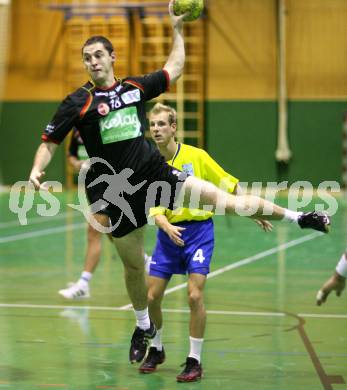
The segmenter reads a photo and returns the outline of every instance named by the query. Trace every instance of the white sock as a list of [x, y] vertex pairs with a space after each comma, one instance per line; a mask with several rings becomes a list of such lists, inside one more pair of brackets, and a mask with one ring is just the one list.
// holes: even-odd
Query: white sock
[[303, 212], [298, 212], [287, 209], [285, 209], [285, 213], [283, 219], [291, 222], [297, 222], [298, 220], [299, 216], [303, 214]]
[[85, 271], [83, 271], [79, 280], [78, 283], [79, 284], [83, 286], [88, 285], [88, 284], [91, 279], [93, 275], [92, 273]]
[[158, 329], [157, 328], [157, 332], [155, 336], [152, 340], [151, 343], [151, 347], [155, 347], [158, 351], [162, 351], [163, 348], [161, 336], [162, 336], [162, 328]]
[[190, 352], [188, 356], [189, 357], [191, 357], [195, 359], [200, 363], [201, 357], [201, 352], [204, 339], [202, 339], [194, 338], [190, 336]]
[[148, 313], [148, 308], [143, 309], [145, 310], [134, 310], [136, 318], [136, 325], [142, 329], [145, 330], [150, 328], [150, 321]]

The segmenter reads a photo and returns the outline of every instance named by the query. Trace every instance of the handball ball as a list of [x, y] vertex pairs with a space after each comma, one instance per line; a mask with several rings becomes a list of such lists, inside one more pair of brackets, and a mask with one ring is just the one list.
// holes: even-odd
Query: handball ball
[[195, 20], [199, 18], [203, 10], [204, 6], [203, 0], [174, 0], [173, 6], [174, 14], [177, 16], [181, 15], [188, 12], [189, 14], [182, 19], [185, 21], [191, 21]]

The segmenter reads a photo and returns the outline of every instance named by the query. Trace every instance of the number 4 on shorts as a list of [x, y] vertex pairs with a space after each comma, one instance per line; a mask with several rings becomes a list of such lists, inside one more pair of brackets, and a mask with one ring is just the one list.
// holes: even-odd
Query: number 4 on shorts
[[198, 249], [195, 253], [193, 259], [193, 261], [198, 261], [202, 264], [205, 259], [205, 257], [203, 255], [203, 251], [202, 249]]

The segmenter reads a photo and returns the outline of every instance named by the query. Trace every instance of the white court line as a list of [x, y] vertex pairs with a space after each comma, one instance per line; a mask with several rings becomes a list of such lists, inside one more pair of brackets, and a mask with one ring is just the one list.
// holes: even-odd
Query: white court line
[[[91, 306], [77, 306], [55, 305], [24, 304], [12, 304], [0, 303], [0, 308], [9, 308], [36, 309], [40, 309], [63, 310], [67, 309], [82, 310], [107, 311], [119, 312], [120, 311], [131, 311], [131, 308], [125, 309], [117, 307]], [[284, 317], [288, 314], [280, 312], [262, 312], [240, 311], [227, 311], [211, 310], [207, 310], [208, 314], [222, 315], [237, 316], [249, 316], [272, 317]], [[347, 319], [347, 315], [341, 314], [325, 314], [305, 313], [301, 313], [297, 316], [303, 317], [339, 319]], [[190, 314], [190, 309], [163, 309], [164, 312], [175, 313], [183, 313]]]
[[[280, 251], [300, 244], [312, 240], [324, 234], [319, 232], [315, 232], [298, 239], [293, 240], [257, 254], [216, 270], [207, 275], [208, 279], [219, 275], [230, 270], [235, 269], [248, 264], [255, 262], [271, 255]], [[187, 286], [187, 282], [186, 282], [165, 290], [164, 296], [173, 292], [184, 288]], [[131, 303], [126, 305], [119, 307], [125, 310], [132, 307]]]
[[332, 318], [341, 319], [346, 319], [347, 317], [347, 315], [339, 314], [318, 314], [302, 313], [296, 314], [301, 317], [312, 318], [316, 318], [325, 319], [323, 318], [330, 319], [334, 319]]
[[57, 233], [74, 230], [80, 229], [85, 227], [87, 223], [83, 222], [85, 223], [74, 224], [51, 228], [46, 229], [38, 230], [31, 232], [23, 233], [10, 236], [8, 236], [0, 238], [0, 244], [10, 242], [36, 237], [40, 237]]
[[2, 229], [10, 227], [18, 227], [27, 226], [31, 224], [37, 224], [42, 223], [63, 219], [69, 215], [73, 215], [78, 214], [82, 216], [84, 215], [75, 210], [70, 210], [72, 211], [61, 213], [55, 216], [49, 217], [37, 217], [29, 218], [27, 219], [28, 223], [27, 225], [21, 225], [19, 221], [20, 220], [14, 220], [6, 222], [0, 223], [0, 229]]

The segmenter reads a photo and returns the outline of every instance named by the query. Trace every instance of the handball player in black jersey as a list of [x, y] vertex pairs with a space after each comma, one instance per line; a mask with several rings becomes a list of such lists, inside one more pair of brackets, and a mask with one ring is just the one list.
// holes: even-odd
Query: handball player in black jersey
[[[186, 176], [168, 166], [155, 146], [145, 140], [144, 135], [146, 124], [145, 103], [166, 91], [182, 74], [185, 58], [183, 31], [183, 16], [174, 16], [171, 1], [169, 9], [173, 31], [173, 42], [171, 52], [163, 69], [140, 77], [128, 77], [122, 80], [116, 80], [114, 72], [116, 57], [112, 44], [107, 38], [100, 36], [90, 37], [82, 47], [82, 59], [90, 78], [88, 82], [65, 98], [42, 135], [42, 143], [37, 150], [30, 178], [36, 189], [41, 187], [40, 181], [44, 175], [44, 170], [50, 162], [57, 147], [74, 127], [78, 130], [90, 159], [98, 158], [98, 162], [90, 167], [96, 179], [105, 177], [106, 181], [101, 181], [94, 184], [95, 192], [99, 191], [101, 202], [94, 207], [95, 203], [91, 205], [92, 212], [96, 213], [107, 208], [107, 213], [110, 217], [110, 224], [117, 226], [112, 233], [116, 247], [124, 265], [126, 287], [135, 312], [137, 323], [131, 342], [129, 356], [130, 362], [141, 361], [147, 352], [148, 338], [154, 337], [156, 330], [148, 316], [147, 293], [144, 271], [144, 226], [147, 222], [145, 205], [148, 186], [154, 181], [166, 181], [171, 187], [174, 196], [177, 184], [183, 183]], [[111, 176], [118, 178], [118, 183], [125, 184], [125, 188], [116, 188], [119, 202], [127, 207], [124, 211], [108, 198], [102, 198], [109, 188], [107, 180]]]

